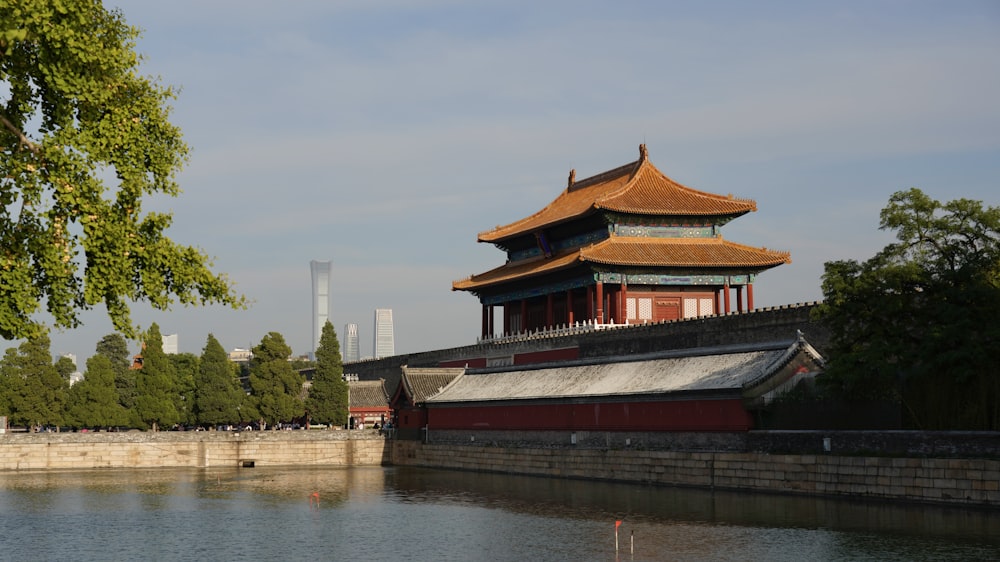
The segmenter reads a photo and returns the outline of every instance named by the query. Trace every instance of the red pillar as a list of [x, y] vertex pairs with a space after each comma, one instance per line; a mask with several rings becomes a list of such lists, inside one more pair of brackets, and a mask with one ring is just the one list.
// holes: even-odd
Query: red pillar
[[720, 296], [719, 290], [717, 288], [714, 292], [713, 297], [714, 314], [717, 315], [721, 313]]
[[512, 330], [510, 319], [510, 303], [503, 303], [503, 331], [504, 335], [511, 334]]
[[723, 288], [724, 296], [724, 303], [725, 313], [727, 314], [731, 311], [730, 300], [730, 289], [729, 285], [727, 281]]
[[627, 295], [627, 285], [623, 283], [620, 289], [620, 297], [619, 302], [620, 310], [619, 308], [620, 323], [624, 324], [628, 322]]
[[493, 337], [495, 328], [495, 307], [491, 305], [488, 308], [488, 333], [489, 337]]
[[753, 284], [748, 282], [747, 289], [748, 311], [752, 311], [754, 309], [753, 294]]
[[526, 332], [528, 324], [527, 313], [528, 306], [527, 299], [521, 299], [521, 318], [519, 330], [521, 332]]
[[489, 323], [489, 307], [484, 304], [482, 308], [482, 322], [481, 337], [485, 339], [488, 335]]
[[737, 310], [739, 312], [743, 312], [743, 286], [736, 286]]
[[603, 283], [598, 281], [596, 285], [596, 301], [597, 305], [596, 314], [596, 318], [598, 323], [604, 323], [604, 306]]
[[572, 290], [567, 290], [566, 297], [567, 321], [567, 325], [572, 325], [574, 321], [573, 300], [572, 294]]

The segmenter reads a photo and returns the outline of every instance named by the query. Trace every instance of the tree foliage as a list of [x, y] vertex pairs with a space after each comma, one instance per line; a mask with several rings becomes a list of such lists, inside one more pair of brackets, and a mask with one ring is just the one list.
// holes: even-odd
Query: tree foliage
[[316, 366], [306, 404], [310, 418], [316, 422], [337, 425], [345, 425], [349, 414], [348, 385], [343, 379], [343, 366], [339, 342], [333, 325], [328, 321], [323, 326], [318, 347], [316, 351]]
[[199, 368], [195, 381], [194, 408], [197, 424], [210, 426], [244, 421], [242, 407], [246, 396], [224, 349], [213, 334], [209, 334], [201, 356]]
[[0, 337], [7, 339], [33, 338], [46, 330], [37, 317], [45, 309], [59, 328], [78, 327], [80, 312], [103, 302], [117, 331], [132, 337], [137, 332], [130, 319], [130, 303], [147, 302], [155, 309], [167, 309], [175, 300], [185, 304], [223, 303], [238, 308], [245, 304], [225, 277], [212, 272], [210, 260], [200, 249], [176, 244], [164, 234], [173, 219], [169, 213], [142, 212], [143, 198], [158, 194], [175, 196], [180, 192], [174, 178], [189, 154], [179, 130], [167, 120], [174, 91], [139, 73], [139, 58], [134, 50], [139, 31], [126, 23], [120, 10], [106, 10], [98, 0], [23, 0], [0, 3], [0, 264]]
[[113, 333], [104, 336], [96, 345], [96, 353], [107, 358], [114, 374], [114, 380], [120, 403], [125, 410], [130, 410], [135, 406], [136, 390], [136, 371], [131, 369], [131, 359], [126, 340], [121, 334]]
[[24, 341], [17, 349], [8, 349], [3, 361], [3, 367], [0, 371], [0, 375], [4, 380], [0, 386], [7, 395], [4, 401], [9, 408], [10, 423], [35, 427], [43, 425], [62, 425], [66, 402], [68, 383], [60, 376], [53, 363], [50, 352], [50, 341], [47, 335], [41, 335]]
[[156, 430], [162, 427], [169, 427], [181, 420], [176, 407], [177, 386], [173, 363], [162, 350], [162, 337], [157, 324], [153, 322], [144, 339], [142, 368], [137, 372], [137, 393], [135, 410], [138, 418], [145, 426]]
[[264, 421], [273, 426], [278, 423], [288, 422], [304, 414], [304, 406], [301, 396], [303, 380], [301, 375], [293, 369], [288, 360], [291, 354], [291, 348], [286, 344], [282, 335], [276, 332], [270, 332], [264, 337], [259, 345], [253, 348], [253, 358], [251, 364], [250, 384], [255, 404], [260, 416]]
[[835, 394], [852, 399], [892, 399], [901, 401], [911, 426], [928, 429], [1000, 429], [1000, 371], [992, 357], [1000, 347], [1000, 219], [1000, 208], [983, 206], [981, 202], [961, 199], [942, 204], [916, 189], [895, 193], [881, 213], [880, 228], [896, 231], [896, 241], [865, 262], [839, 261], [826, 263], [822, 285], [825, 301], [816, 311], [832, 331], [831, 361], [825, 378], [827, 388]]
[[126, 425], [128, 421], [128, 415], [120, 403], [115, 381], [115, 373], [110, 360], [104, 355], [96, 354], [88, 359], [83, 380], [70, 387], [67, 411], [67, 423], [76, 427], [105, 428]]

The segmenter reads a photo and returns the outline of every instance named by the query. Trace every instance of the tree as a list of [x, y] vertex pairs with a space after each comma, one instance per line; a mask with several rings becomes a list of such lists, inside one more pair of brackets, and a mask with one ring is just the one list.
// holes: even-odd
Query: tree
[[119, 402], [119, 398], [115, 384], [115, 371], [109, 359], [101, 354], [96, 354], [88, 359], [84, 379], [70, 387], [67, 411], [67, 421], [72, 425], [79, 427], [103, 427], [108, 428], [127, 424], [128, 417], [126, 412]]
[[197, 423], [194, 411], [195, 378], [199, 368], [200, 358], [196, 355], [191, 353], [168, 354], [167, 358], [171, 361], [175, 375], [175, 406], [180, 416], [180, 422], [191, 426]]
[[245, 307], [245, 298], [235, 294], [227, 277], [211, 272], [209, 259], [200, 249], [176, 244], [164, 235], [172, 220], [170, 213], [142, 213], [144, 196], [179, 194], [174, 178], [189, 154], [178, 129], [168, 121], [169, 103], [175, 92], [138, 73], [140, 59], [133, 50], [140, 31], [126, 23], [120, 10], [106, 10], [99, 1], [24, 0], [0, 3], [0, 249], [0, 337], [8, 339], [34, 338], [46, 330], [36, 316], [45, 308], [58, 328], [74, 328], [80, 324], [79, 312], [103, 303], [117, 331], [132, 337], [137, 333], [130, 316], [130, 303], [143, 301], [163, 311], [176, 301], [186, 304], [222, 303], [237, 308]]
[[62, 356], [55, 362], [54, 366], [60, 377], [69, 384], [72, 373], [76, 372], [77, 369], [74, 361], [68, 357]]
[[917, 189], [895, 193], [881, 213], [880, 229], [896, 230], [896, 241], [865, 262], [841, 261], [826, 263], [822, 284], [825, 300], [816, 313], [831, 328], [831, 359], [824, 386], [835, 395], [853, 399], [873, 398], [899, 400], [911, 426], [927, 429], [1000, 429], [1000, 371], [992, 357], [1000, 343], [1000, 239], [1000, 208], [983, 206], [981, 202], [961, 199], [942, 204]]
[[194, 409], [197, 423], [203, 425], [216, 425], [243, 421], [243, 403], [246, 396], [224, 349], [213, 334], [209, 334], [200, 359], [199, 369], [195, 380]]
[[14, 390], [10, 398], [12, 423], [34, 427], [47, 424], [62, 425], [67, 395], [68, 382], [62, 379], [53, 364], [49, 349], [50, 341], [46, 334], [25, 341], [18, 347], [16, 353], [9, 350], [4, 359], [5, 367], [5, 377], [9, 377], [8, 386]]
[[291, 354], [291, 349], [285, 342], [283, 336], [276, 332], [271, 332], [264, 337], [259, 345], [253, 348], [253, 356], [251, 368], [250, 383], [256, 407], [262, 419], [273, 426], [282, 422], [287, 422], [302, 415], [305, 408], [300, 397], [303, 382], [302, 376], [293, 369], [288, 360]]
[[142, 368], [137, 371], [137, 383], [136, 414], [143, 425], [156, 431], [163, 426], [170, 426], [181, 420], [175, 404], [176, 380], [173, 364], [162, 350], [162, 337], [157, 324], [153, 322], [144, 340]]
[[328, 320], [323, 327], [318, 347], [316, 351], [316, 367], [306, 403], [306, 408], [311, 419], [317, 422], [335, 425], [345, 425], [349, 415], [349, 404], [348, 385], [343, 379], [343, 367], [338, 338], [332, 324]]
[[96, 345], [96, 353], [107, 358], [114, 374], [115, 384], [119, 397], [120, 404], [127, 410], [134, 408], [136, 395], [136, 371], [131, 368], [131, 359], [126, 340], [121, 334], [113, 333], [104, 336]]

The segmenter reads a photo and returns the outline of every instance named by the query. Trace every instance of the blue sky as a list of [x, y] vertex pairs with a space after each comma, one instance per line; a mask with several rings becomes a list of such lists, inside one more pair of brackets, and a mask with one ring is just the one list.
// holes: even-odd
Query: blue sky
[[[371, 354], [374, 308], [393, 308], [398, 354], [475, 343], [481, 309], [473, 295], [450, 291], [452, 281], [492, 268], [505, 260], [502, 251], [475, 241], [478, 232], [528, 216], [558, 196], [572, 167], [579, 179], [637, 159], [639, 143], [647, 143], [652, 162], [671, 178], [697, 189], [756, 200], [759, 210], [725, 226], [723, 236], [736, 242], [792, 252], [792, 263], [764, 273], [755, 286], [755, 305], [768, 306], [818, 300], [824, 261], [868, 258], [892, 239], [878, 228], [878, 213], [894, 191], [917, 186], [941, 201], [964, 197], [1000, 206], [1000, 4], [993, 1], [696, 2], [216, 1], [109, 0], [145, 32], [137, 47], [145, 57], [143, 71], [181, 89], [172, 114], [193, 152], [180, 178], [181, 197], [152, 200], [148, 208], [174, 211], [173, 240], [202, 247], [254, 303], [248, 312], [208, 306], [155, 314], [137, 304], [134, 320], [179, 335], [181, 350], [200, 354], [210, 331], [228, 349], [257, 344], [270, 330], [282, 333], [297, 355], [311, 350], [309, 260], [333, 260], [334, 274], [333, 322], [341, 338], [346, 322], [359, 323], [362, 355]], [[52, 351], [87, 357], [111, 325], [96, 309], [83, 329], [52, 334]]]

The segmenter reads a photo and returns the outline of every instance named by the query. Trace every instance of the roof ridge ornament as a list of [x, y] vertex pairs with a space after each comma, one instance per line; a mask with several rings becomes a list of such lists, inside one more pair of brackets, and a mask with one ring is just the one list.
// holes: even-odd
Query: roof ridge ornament
[[568, 180], [567, 188], [572, 188], [575, 183], [575, 178], [576, 174], [575, 169], [571, 169], [569, 173]]
[[645, 143], [641, 143], [639, 147], [640, 160], [644, 161], [648, 159], [648, 151]]

